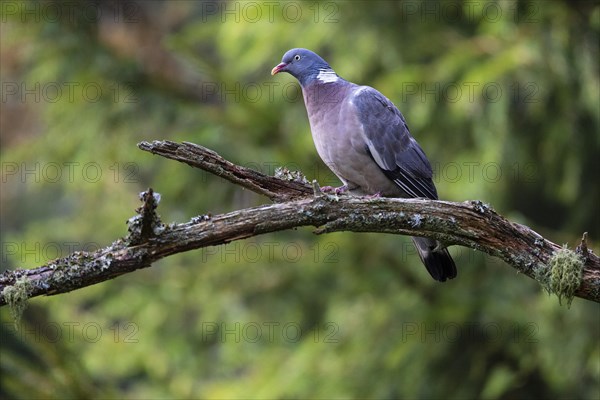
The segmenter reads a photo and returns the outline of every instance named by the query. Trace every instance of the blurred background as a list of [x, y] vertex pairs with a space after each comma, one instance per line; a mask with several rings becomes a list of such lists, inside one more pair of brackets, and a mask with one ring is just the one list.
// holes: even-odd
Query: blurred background
[[[528, 225], [556, 243], [575, 247], [586, 230], [597, 253], [600, 236], [598, 166], [600, 154], [599, 78], [600, 8], [598, 1], [285, 1], [127, 1], [4, 1], [0, 2], [1, 112], [1, 270], [35, 267], [76, 250], [96, 250], [127, 234], [125, 222], [139, 205], [138, 193], [150, 186], [163, 195], [159, 210], [164, 222], [185, 222], [194, 216], [265, 204], [269, 201], [199, 170], [140, 151], [135, 144], [156, 139], [194, 142], [210, 148], [232, 161], [272, 175], [278, 166], [300, 171], [324, 185], [340, 184], [316, 156], [298, 83], [288, 74], [269, 75], [288, 48], [305, 47], [320, 53], [343, 78], [379, 89], [399, 107], [431, 161], [440, 198], [455, 201], [479, 199], [514, 221]], [[305, 227], [169, 257], [150, 268], [68, 294], [32, 300], [17, 328], [7, 307], [2, 307], [0, 398], [445, 398], [456, 399], [573, 398], [600, 398], [600, 305], [576, 298], [569, 309], [501, 261], [462, 247], [450, 248], [460, 272], [457, 279], [440, 285], [428, 276], [408, 238], [394, 235], [342, 233], [317, 236]]]

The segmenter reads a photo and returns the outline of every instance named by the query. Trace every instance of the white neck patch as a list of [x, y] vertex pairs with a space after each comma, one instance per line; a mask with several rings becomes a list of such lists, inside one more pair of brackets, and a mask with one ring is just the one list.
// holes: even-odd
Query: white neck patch
[[318, 80], [324, 83], [330, 83], [335, 82], [339, 80], [339, 78], [335, 72], [333, 70], [329, 69], [325, 70], [326, 69], [320, 69], [317, 78]]

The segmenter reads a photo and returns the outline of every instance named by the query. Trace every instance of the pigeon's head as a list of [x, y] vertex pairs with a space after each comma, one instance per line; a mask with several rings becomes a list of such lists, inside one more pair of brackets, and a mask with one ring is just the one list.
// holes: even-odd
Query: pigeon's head
[[280, 64], [279, 64], [272, 69], [271, 74], [274, 75], [280, 72], [286, 72], [298, 79], [301, 85], [305, 85], [318, 76], [320, 72], [326, 71], [334, 74], [330, 66], [318, 55], [310, 50], [299, 48], [289, 50], [285, 53]]

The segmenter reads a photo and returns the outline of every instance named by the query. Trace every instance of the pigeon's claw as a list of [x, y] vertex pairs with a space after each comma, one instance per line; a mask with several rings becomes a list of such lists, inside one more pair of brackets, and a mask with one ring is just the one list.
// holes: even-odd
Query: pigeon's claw
[[346, 185], [342, 185], [344, 186], [337, 187], [329, 186], [325, 186], [321, 187], [321, 191], [325, 193], [329, 193], [333, 192], [334, 194], [338, 195], [347, 191], [348, 190], [348, 186]]

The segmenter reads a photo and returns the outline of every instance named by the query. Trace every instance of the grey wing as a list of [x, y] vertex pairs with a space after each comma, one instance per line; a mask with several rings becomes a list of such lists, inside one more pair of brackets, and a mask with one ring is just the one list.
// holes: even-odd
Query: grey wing
[[359, 121], [362, 125], [367, 151], [385, 175], [396, 183], [408, 196], [434, 199], [438, 198], [436, 189], [432, 180], [432, 170], [429, 162], [424, 152], [414, 138], [410, 135], [409, 130], [402, 114], [392, 102], [373, 88], [363, 86], [357, 89], [352, 99]]

